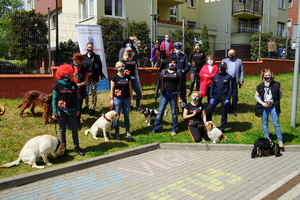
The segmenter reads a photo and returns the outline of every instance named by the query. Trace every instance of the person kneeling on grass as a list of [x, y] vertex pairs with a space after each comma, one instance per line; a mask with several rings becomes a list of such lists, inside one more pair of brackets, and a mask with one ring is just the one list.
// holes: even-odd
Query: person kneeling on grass
[[188, 119], [188, 129], [191, 136], [194, 142], [200, 142], [202, 138], [202, 142], [206, 142], [204, 128], [206, 121], [206, 116], [205, 111], [203, 105], [199, 100], [200, 100], [200, 95], [198, 91], [194, 91], [191, 95], [192, 101], [184, 106], [183, 117], [184, 119]]

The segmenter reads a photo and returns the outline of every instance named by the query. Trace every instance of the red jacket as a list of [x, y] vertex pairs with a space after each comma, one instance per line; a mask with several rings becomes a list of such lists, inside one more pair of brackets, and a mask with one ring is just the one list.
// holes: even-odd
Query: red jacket
[[217, 65], [214, 65], [213, 64], [211, 73], [209, 73], [209, 67], [208, 69], [209, 64], [208, 66], [207, 64], [203, 66], [199, 74], [200, 80], [200, 95], [203, 97], [207, 96], [207, 91], [211, 84], [212, 80], [214, 76], [214, 75], [218, 74], [219, 70]]

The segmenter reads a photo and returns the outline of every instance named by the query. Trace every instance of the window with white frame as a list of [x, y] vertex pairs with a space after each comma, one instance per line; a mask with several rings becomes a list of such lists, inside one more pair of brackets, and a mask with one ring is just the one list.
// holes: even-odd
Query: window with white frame
[[196, 4], [195, 0], [188, 0], [188, 7], [195, 8], [196, 7], [195, 3]]
[[170, 7], [170, 21], [177, 21], [177, 6], [172, 6], [174, 7]]
[[279, 4], [278, 7], [284, 9], [286, 8], [285, 5], [286, 0], [279, 0]]
[[252, 32], [254, 33], [259, 32], [259, 22], [257, 21], [253, 21], [252, 24]]
[[281, 22], [277, 23], [277, 37], [282, 37], [282, 34], [284, 30], [284, 23], [279, 23]]
[[293, 0], [288, 0], [288, 7], [292, 7]]
[[293, 20], [289, 19], [287, 21], [287, 27], [291, 27], [292, 23], [292, 21]]
[[105, 0], [105, 14], [106, 16], [115, 17], [123, 17], [124, 0]]
[[86, 19], [90, 18], [94, 16], [94, 0], [82, 0], [82, 18], [83, 20]]
[[246, 32], [247, 22], [248, 21], [240, 20], [239, 19], [238, 28], [238, 33], [245, 33]]
[[52, 29], [55, 29], [56, 27], [56, 14], [53, 14], [52, 17], [51, 21]]

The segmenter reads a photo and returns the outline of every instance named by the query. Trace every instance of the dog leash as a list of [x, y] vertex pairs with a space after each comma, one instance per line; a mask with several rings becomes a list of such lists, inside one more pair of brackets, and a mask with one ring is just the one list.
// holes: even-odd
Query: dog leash
[[207, 142], [205, 142], [207, 151], [211, 150], [210, 149]]

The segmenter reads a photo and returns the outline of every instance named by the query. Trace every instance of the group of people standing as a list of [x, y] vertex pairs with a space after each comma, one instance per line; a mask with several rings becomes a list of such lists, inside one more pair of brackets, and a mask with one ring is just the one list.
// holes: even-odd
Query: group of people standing
[[[182, 113], [184, 119], [188, 120], [188, 129], [194, 142], [207, 141], [204, 132], [206, 122], [212, 120], [212, 113], [220, 102], [222, 113], [220, 129], [224, 133], [226, 126], [228, 113], [237, 116], [238, 88], [244, 84], [244, 71], [241, 59], [236, 58], [234, 49], [228, 50], [228, 58], [222, 60], [219, 66], [214, 64], [215, 60], [213, 55], [206, 56], [201, 49], [201, 42], [195, 42], [189, 57], [182, 52], [182, 42], [171, 43], [170, 38], [167, 34], [162, 44], [155, 43], [151, 51], [151, 61], [154, 66], [163, 60], [165, 67], [161, 70], [154, 94], [156, 100], [161, 92], [157, 116], [153, 128], [148, 134], [157, 133], [161, 127], [165, 108], [170, 102], [172, 118], [172, 130], [171, 135], [175, 136], [178, 132], [178, 113]], [[59, 121], [61, 142], [66, 145], [66, 138], [65, 134], [67, 128], [71, 130], [74, 144], [74, 151], [80, 155], [86, 155], [79, 147], [78, 134], [78, 129], [81, 129], [80, 118], [85, 98], [85, 109], [89, 108], [89, 92], [92, 97], [92, 106], [89, 114], [94, 116], [97, 99], [97, 93], [98, 80], [106, 78], [102, 71], [101, 57], [93, 52], [93, 43], [87, 43], [87, 54], [74, 53], [73, 58], [73, 63], [61, 65], [55, 74], [58, 80], [53, 89], [53, 118]], [[124, 118], [125, 134], [128, 139], [132, 139], [130, 132], [130, 120], [129, 116], [130, 108], [133, 104], [133, 90], [135, 94], [135, 108], [139, 110], [142, 97], [142, 92], [137, 63], [144, 62], [148, 59], [145, 55], [138, 40], [133, 36], [125, 40], [119, 52], [119, 60], [115, 65], [116, 73], [110, 80], [110, 106], [120, 115], [122, 111]], [[283, 147], [282, 136], [279, 123], [280, 101], [282, 94], [279, 83], [273, 81], [274, 77], [272, 70], [263, 71], [262, 78], [264, 82], [257, 87], [256, 99], [258, 103], [256, 107], [256, 116], [262, 116], [264, 136], [269, 138], [268, 125], [268, 114], [270, 113], [277, 135], [280, 147]], [[116, 132], [115, 139], [120, 140], [119, 120], [114, 120], [114, 127]], [[190, 74], [191, 83], [188, 95], [186, 93], [186, 73]], [[202, 101], [207, 96], [207, 105], [206, 112]], [[187, 96], [192, 100], [187, 104]], [[164, 59], [155, 59], [159, 56]], [[181, 109], [177, 108], [179, 102]], [[194, 85], [197, 86], [194, 92]]]

